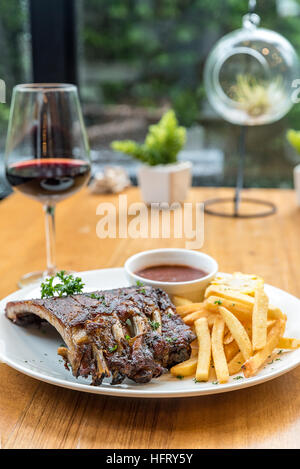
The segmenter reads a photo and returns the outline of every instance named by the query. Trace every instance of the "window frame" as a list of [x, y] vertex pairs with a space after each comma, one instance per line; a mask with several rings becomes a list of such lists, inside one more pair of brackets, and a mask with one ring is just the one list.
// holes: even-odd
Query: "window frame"
[[36, 83], [70, 83], [78, 85], [77, 41], [76, 6], [76, 0], [29, 0], [29, 12], [32, 47], [32, 69], [33, 81]]

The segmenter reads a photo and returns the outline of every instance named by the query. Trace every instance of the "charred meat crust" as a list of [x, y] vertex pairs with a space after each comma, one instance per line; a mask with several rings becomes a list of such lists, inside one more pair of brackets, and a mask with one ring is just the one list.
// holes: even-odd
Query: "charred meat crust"
[[145, 383], [163, 374], [173, 365], [189, 358], [191, 352], [190, 343], [196, 338], [190, 328], [183, 323], [166, 293], [161, 290], [148, 287], [129, 287], [61, 297], [10, 302], [6, 306], [6, 316], [15, 323], [22, 326], [45, 320], [54, 326], [65, 341], [66, 347], [59, 347], [58, 352], [64, 359], [66, 367], [70, 365], [74, 376], [92, 377], [92, 385], [100, 385], [105, 377], [111, 377], [111, 384], [119, 384], [127, 377], [138, 383]]

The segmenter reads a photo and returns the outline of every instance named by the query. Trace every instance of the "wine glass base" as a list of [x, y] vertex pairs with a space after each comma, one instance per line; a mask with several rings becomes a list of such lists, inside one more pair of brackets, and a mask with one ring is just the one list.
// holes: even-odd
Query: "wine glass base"
[[[50, 276], [50, 274], [46, 271], [34, 271], [36, 272], [31, 272], [24, 275], [20, 278], [17, 284], [17, 285], [20, 289], [36, 283], [38, 284], [41, 281]], [[57, 269], [51, 273], [51, 275], [56, 275], [54, 274], [58, 272], [61, 270]], [[74, 273], [74, 271], [68, 270], [64, 272], [68, 274]]]
[[20, 278], [17, 284], [19, 288], [23, 288], [38, 282], [45, 278], [45, 272], [43, 271], [34, 271], [36, 272], [31, 272], [24, 275]]

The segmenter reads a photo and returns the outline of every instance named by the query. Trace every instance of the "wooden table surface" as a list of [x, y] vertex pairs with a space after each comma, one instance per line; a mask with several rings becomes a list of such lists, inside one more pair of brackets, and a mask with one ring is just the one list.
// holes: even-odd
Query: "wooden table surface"
[[[145, 400], [141, 399], [105, 397], [68, 390], [34, 380], [1, 363], [0, 368], [0, 435], [2, 448], [153, 448], [157, 449], [180, 448], [300, 448], [300, 367], [270, 382], [243, 390], [216, 395], [182, 399]], [[266, 218], [246, 219], [229, 219], [205, 216], [205, 242], [202, 250], [218, 259], [221, 272], [241, 271], [260, 274], [267, 282], [300, 297], [300, 211], [297, 207], [294, 192], [285, 190], [250, 190], [252, 195], [275, 202], [278, 208], [277, 214]], [[96, 224], [99, 219], [95, 209], [100, 202], [118, 202], [118, 196], [93, 196], [83, 191], [57, 206], [57, 257], [59, 267], [81, 270], [122, 266], [127, 257], [144, 249], [163, 247], [184, 247], [184, 241], [176, 239], [99, 239], [96, 235]], [[43, 268], [45, 264], [45, 251], [42, 210], [39, 204], [20, 195], [13, 195], [0, 203], [0, 273], [1, 277], [0, 294], [2, 298], [15, 290], [18, 278], [26, 272]], [[189, 201], [199, 202], [208, 197], [227, 195], [231, 190], [209, 188], [191, 190]], [[134, 188], [127, 191], [129, 202], [140, 200], [139, 190]]]

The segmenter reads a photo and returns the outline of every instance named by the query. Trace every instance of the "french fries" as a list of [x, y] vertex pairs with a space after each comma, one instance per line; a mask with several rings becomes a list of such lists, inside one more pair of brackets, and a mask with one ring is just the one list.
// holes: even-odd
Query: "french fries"
[[178, 306], [176, 309], [177, 313], [181, 316], [183, 317], [190, 313], [198, 311], [202, 309], [203, 307], [203, 303], [190, 303], [192, 304], [187, 304]]
[[[223, 299], [228, 300], [233, 304], [237, 302], [244, 304], [244, 311], [249, 313], [248, 317], [252, 317], [252, 313], [254, 305], [254, 298], [248, 295], [237, 292], [238, 291], [231, 290], [227, 287], [211, 285], [206, 289], [205, 298], [209, 298], [210, 296], [214, 296], [218, 298], [222, 303]], [[286, 319], [286, 317], [279, 308], [269, 305], [268, 312], [268, 319]]]
[[235, 340], [229, 344], [225, 344], [224, 347], [225, 355], [228, 362], [239, 352], [239, 347]]
[[290, 338], [280, 337], [278, 343], [278, 348], [283, 349], [291, 349], [291, 350], [295, 349], [300, 348], [300, 340], [298, 339]]
[[237, 373], [240, 372], [243, 362], [244, 364], [243, 354], [240, 352], [238, 352], [230, 361], [228, 364], [229, 375], [233, 375]]
[[280, 337], [284, 332], [284, 320], [278, 320], [274, 326], [273, 326], [268, 334], [266, 346], [264, 348], [257, 352], [250, 358], [246, 361], [242, 367], [245, 377], [250, 377], [257, 373], [260, 368], [265, 362], [271, 354], [278, 343]]
[[252, 315], [252, 308], [250, 305], [246, 305], [240, 302], [218, 297], [219, 296], [209, 296], [204, 302], [205, 308], [212, 312], [218, 312], [218, 306], [221, 305], [223, 306], [233, 313], [239, 320], [244, 321], [251, 321]]
[[184, 377], [194, 375], [196, 371], [197, 367], [198, 360], [197, 355], [198, 355], [198, 351], [197, 349], [193, 349], [192, 351], [191, 358], [185, 361], [174, 366], [170, 369], [171, 374], [177, 377]]
[[196, 311], [192, 313], [190, 313], [183, 317], [183, 322], [184, 322], [189, 325], [195, 324], [194, 323], [195, 321], [202, 317], [206, 317], [208, 316], [208, 312], [206, 310], [202, 309], [203, 310]]
[[231, 275], [225, 274], [219, 274], [215, 277], [211, 283], [214, 285], [218, 285], [227, 286], [233, 290], [249, 295], [254, 296], [256, 288], [263, 288], [264, 284], [264, 280], [262, 278], [255, 275], [243, 274], [239, 272], [236, 272]]
[[267, 296], [262, 288], [257, 288], [255, 292], [253, 312], [252, 315], [252, 342], [253, 350], [256, 351], [261, 349], [266, 346], [267, 338], [267, 327], [268, 305], [269, 301]]
[[224, 335], [224, 339], [223, 341], [224, 345], [231, 344], [229, 343], [233, 342], [234, 339], [230, 331], [225, 334], [227, 335]]
[[174, 296], [173, 300], [177, 307], [177, 312], [182, 317], [183, 321], [193, 329], [198, 339], [192, 343], [192, 354], [190, 359], [171, 368], [172, 375], [182, 377], [195, 375], [195, 381], [205, 381], [212, 380], [215, 374], [219, 383], [226, 383], [230, 376], [243, 371], [245, 379], [254, 376], [268, 360], [276, 348], [287, 350], [294, 350], [300, 347], [300, 339], [289, 338], [283, 337], [285, 329], [287, 317], [278, 307], [269, 304], [269, 300], [264, 290], [264, 282], [260, 277], [236, 273], [231, 276], [225, 275], [223, 284], [222, 275], [216, 278], [205, 291], [203, 303], [193, 303], [184, 298]]
[[232, 335], [239, 347], [239, 348], [243, 355], [246, 361], [251, 356], [252, 352], [252, 348], [251, 343], [246, 331], [243, 326], [240, 322], [230, 311], [223, 307], [219, 305], [219, 311]]
[[192, 301], [189, 300], [185, 298], [178, 296], [173, 296], [173, 303], [176, 307], [185, 305], [192, 304]]
[[190, 376], [195, 374], [197, 367], [198, 359], [199, 358], [195, 357], [173, 366], [170, 370], [171, 374], [177, 377], [178, 376], [184, 376], [182, 377]]
[[196, 320], [195, 323], [195, 328], [199, 346], [198, 359], [197, 367], [196, 372], [196, 381], [208, 381], [209, 373], [210, 369], [211, 355], [211, 340], [209, 328], [207, 318], [203, 317]]
[[216, 375], [219, 383], [226, 383], [229, 378], [229, 374], [227, 362], [224, 351], [223, 340], [224, 333], [225, 323], [222, 317], [217, 316], [214, 322], [212, 333], [212, 353]]

